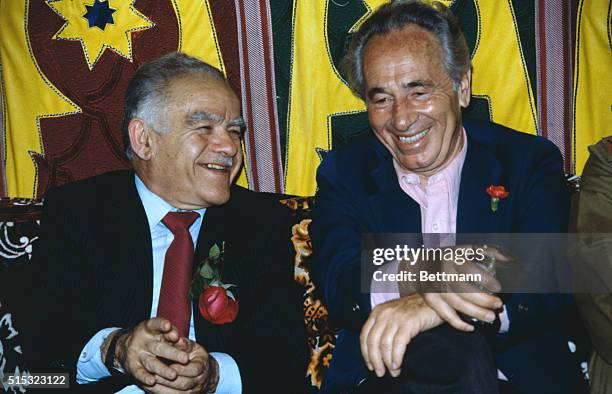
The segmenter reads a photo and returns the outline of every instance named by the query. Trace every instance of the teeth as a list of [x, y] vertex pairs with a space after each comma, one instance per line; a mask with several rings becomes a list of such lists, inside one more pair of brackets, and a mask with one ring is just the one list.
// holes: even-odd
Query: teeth
[[413, 136], [407, 137], [405, 137], [399, 136], [400, 141], [404, 143], [413, 143], [423, 138], [429, 131], [429, 129], [427, 129]]
[[225, 167], [220, 165], [214, 164], [206, 164], [206, 167], [210, 169], [223, 170], [225, 169]]

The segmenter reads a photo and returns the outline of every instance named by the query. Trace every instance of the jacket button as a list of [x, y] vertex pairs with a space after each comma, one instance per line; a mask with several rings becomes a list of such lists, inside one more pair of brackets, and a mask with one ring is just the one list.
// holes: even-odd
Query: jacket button
[[356, 303], [354, 303], [352, 309], [353, 313], [354, 312], [360, 311], [360, 306]]

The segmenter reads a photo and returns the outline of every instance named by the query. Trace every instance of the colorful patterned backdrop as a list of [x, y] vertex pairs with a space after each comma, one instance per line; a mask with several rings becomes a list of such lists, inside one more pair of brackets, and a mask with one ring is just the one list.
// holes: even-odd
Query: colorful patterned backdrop
[[[0, 0], [0, 58], [2, 86], [2, 195], [17, 197], [41, 196], [50, 187], [130, 165], [123, 156], [121, 133], [122, 99], [127, 83], [139, 64], [170, 51], [179, 50], [201, 58], [224, 70], [236, 92], [240, 92], [248, 131], [243, 147], [247, 164], [239, 182], [256, 190], [308, 195], [315, 193], [315, 171], [324, 152], [367, 130], [367, 119], [363, 103], [351, 94], [338, 65], [346, 47], [346, 40], [383, 0]], [[567, 173], [580, 173], [587, 156], [587, 146], [612, 133], [612, 52], [610, 0], [547, 1], [543, 0], [446, 0], [461, 19], [473, 57], [473, 102], [465, 116], [485, 118], [528, 133], [544, 135], [558, 145], [564, 155]]]

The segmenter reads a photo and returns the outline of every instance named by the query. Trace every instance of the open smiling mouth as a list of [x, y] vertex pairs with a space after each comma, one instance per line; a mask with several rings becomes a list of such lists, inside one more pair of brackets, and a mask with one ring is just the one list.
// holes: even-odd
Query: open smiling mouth
[[402, 137], [404, 136], [398, 136], [399, 140], [403, 143], [414, 143], [420, 140], [426, 136], [430, 130], [430, 128], [427, 129], [422, 131], [412, 136]]
[[212, 163], [206, 163], [204, 164], [200, 164], [200, 166], [204, 168], [213, 170], [218, 171], [226, 172], [230, 170], [230, 166], [226, 166]]

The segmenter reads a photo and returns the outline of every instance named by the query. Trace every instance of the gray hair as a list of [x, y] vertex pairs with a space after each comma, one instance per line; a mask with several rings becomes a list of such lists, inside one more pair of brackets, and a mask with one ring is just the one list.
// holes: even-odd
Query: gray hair
[[363, 52], [368, 41], [374, 36], [387, 34], [401, 29], [411, 24], [416, 25], [434, 34], [437, 38], [441, 46], [445, 70], [454, 83], [454, 89], [458, 90], [462, 78], [466, 72], [470, 70], [471, 64], [470, 56], [467, 45], [458, 20], [452, 12], [443, 4], [436, 1], [430, 5], [417, 0], [409, 0], [407, 1], [394, 1], [384, 4], [367, 19], [355, 34], [349, 46], [348, 51], [341, 63], [341, 67], [347, 76], [349, 86], [356, 95], [363, 99], [365, 86], [363, 71]]
[[168, 132], [159, 124], [159, 117], [164, 114], [165, 103], [167, 99], [170, 82], [175, 78], [188, 74], [204, 74], [218, 80], [226, 81], [225, 77], [220, 70], [198, 59], [179, 52], [172, 52], [151, 61], [140, 66], [132, 78], [125, 93], [125, 104], [123, 124], [123, 136], [126, 156], [129, 160], [133, 160], [134, 156], [130, 141], [128, 130], [129, 122], [135, 118], [140, 118], [150, 127], [159, 132]]

